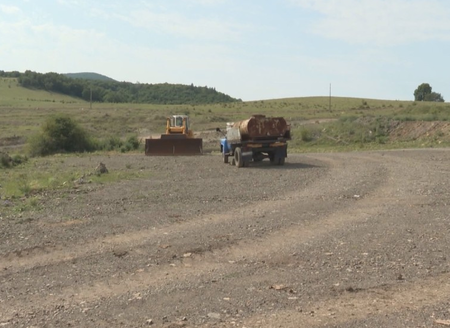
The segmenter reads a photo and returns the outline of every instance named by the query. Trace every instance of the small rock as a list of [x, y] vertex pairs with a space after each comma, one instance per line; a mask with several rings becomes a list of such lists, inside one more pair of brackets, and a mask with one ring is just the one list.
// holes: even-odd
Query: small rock
[[206, 315], [210, 318], [215, 319], [220, 319], [221, 315], [218, 313], [208, 313], [208, 315]]
[[96, 167], [95, 172], [97, 174], [103, 174], [108, 173], [108, 169], [107, 169], [105, 164], [101, 162], [100, 162], [98, 166]]
[[435, 322], [437, 324], [448, 326], [450, 326], [450, 320], [446, 320], [436, 319]]
[[153, 323], [154, 323], [152, 319], [148, 319], [146, 322], [147, 325], [153, 325]]
[[114, 250], [113, 253], [115, 256], [120, 258], [128, 254], [128, 251], [124, 250]]

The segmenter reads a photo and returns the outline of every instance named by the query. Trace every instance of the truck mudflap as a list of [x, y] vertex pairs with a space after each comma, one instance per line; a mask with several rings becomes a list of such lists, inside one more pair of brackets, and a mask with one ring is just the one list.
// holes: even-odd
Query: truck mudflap
[[150, 156], [178, 156], [199, 155], [203, 155], [203, 150], [202, 139], [198, 138], [163, 138], [159, 139], [145, 139], [145, 155]]

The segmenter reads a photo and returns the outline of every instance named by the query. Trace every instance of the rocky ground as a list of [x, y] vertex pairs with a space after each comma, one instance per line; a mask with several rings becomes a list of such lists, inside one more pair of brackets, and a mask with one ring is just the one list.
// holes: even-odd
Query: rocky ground
[[[450, 150], [418, 150], [352, 153], [290, 155], [284, 167], [272, 166], [266, 161], [240, 169], [222, 163], [220, 155], [207, 155], [195, 157], [147, 157], [140, 155], [125, 155], [67, 158], [66, 165], [86, 170], [103, 161], [110, 172], [130, 169], [147, 172], [148, 178], [103, 185], [83, 184], [74, 190], [54, 192], [43, 198], [38, 210], [0, 219], [0, 327], [371, 327], [450, 327]], [[8, 205], [0, 200], [0, 212]]]

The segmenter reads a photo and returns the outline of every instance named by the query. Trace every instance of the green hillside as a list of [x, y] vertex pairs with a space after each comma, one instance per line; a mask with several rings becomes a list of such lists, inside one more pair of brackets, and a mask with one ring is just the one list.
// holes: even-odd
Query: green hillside
[[[30, 89], [39, 90], [44, 90], [50, 92], [58, 93], [89, 101], [101, 103], [133, 103], [162, 104], [166, 105], [173, 104], [195, 104], [193, 105], [205, 104], [228, 103], [241, 101], [218, 91], [214, 88], [189, 85], [162, 83], [164, 84], [152, 84], [123, 82], [119, 82], [112, 80], [108, 80], [73, 78], [63, 74], [53, 73], [45, 73], [45, 74], [34, 72], [28, 70], [23, 73], [17, 72], [6, 72], [0, 71], [0, 77], [12, 77], [16, 78], [20, 86]], [[89, 77], [100, 77], [97, 75], [93, 75], [89, 73]]]
[[131, 103], [104, 103], [94, 102], [90, 110], [90, 103], [77, 98], [51, 92], [26, 88], [19, 85], [17, 78], [2, 78], [0, 80], [0, 149], [24, 145], [27, 139], [37, 131], [48, 116], [58, 113], [63, 113], [72, 117], [91, 134], [97, 138], [125, 138], [130, 135], [137, 135], [142, 138], [151, 135], [160, 134], [165, 130], [165, 117], [175, 114], [186, 114], [190, 116], [193, 130], [200, 133], [205, 139], [205, 149], [216, 150], [220, 135], [214, 131], [216, 127], [225, 128], [226, 123], [247, 118], [254, 114], [264, 114], [268, 116], [284, 116], [291, 125], [293, 137], [289, 144], [290, 152], [325, 151], [339, 151], [420, 147], [441, 147], [450, 145], [450, 103], [384, 100], [336, 97], [321, 97], [310, 97], [210, 104], [153, 104]]
[[101, 74], [90, 72], [83, 72], [79, 73], [67, 73], [62, 75], [64, 75], [71, 78], [81, 79], [90, 80], [107, 81], [116, 82], [116, 80]]
[[0, 77], [0, 107], [23, 108], [52, 108], [70, 105], [71, 104], [78, 107], [81, 105], [83, 106], [90, 105], [85, 101], [80, 99], [57, 93], [42, 90], [30, 89], [25, 88], [20, 85], [17, 78], [10, 78]]

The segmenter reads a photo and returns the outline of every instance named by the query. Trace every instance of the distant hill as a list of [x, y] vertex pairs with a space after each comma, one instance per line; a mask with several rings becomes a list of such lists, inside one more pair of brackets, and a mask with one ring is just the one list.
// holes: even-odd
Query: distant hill
[[64, 75], [71, 78], [85, 79], [88, 80], [107, 81], [115, 82], [117, 81], [113, 79], [104, 75], [92, 72], [81, 72], [79, 73], [67, 73], [62, 75]]
[[43, 74], [28, 70], [23, 73], [17, 72], [8, 72], [0, 71], [0, 77], [8, 77], [17, 78], [19, 85], [26, 88], [37, 90], [44, 90], [82, 99], [88, 101], [114, 103], [140, 103], [173, 105], [174, 104], [211, 104], [222, 103], [241, 102], [241, 99], [237, 99], [223, 93], [219, 92], [214, 88], [189, 85], [161, 83], [155, 84], [119, 82], [103, 75], [95, 73], [80, 73], [60, 74], [52, 72]]

